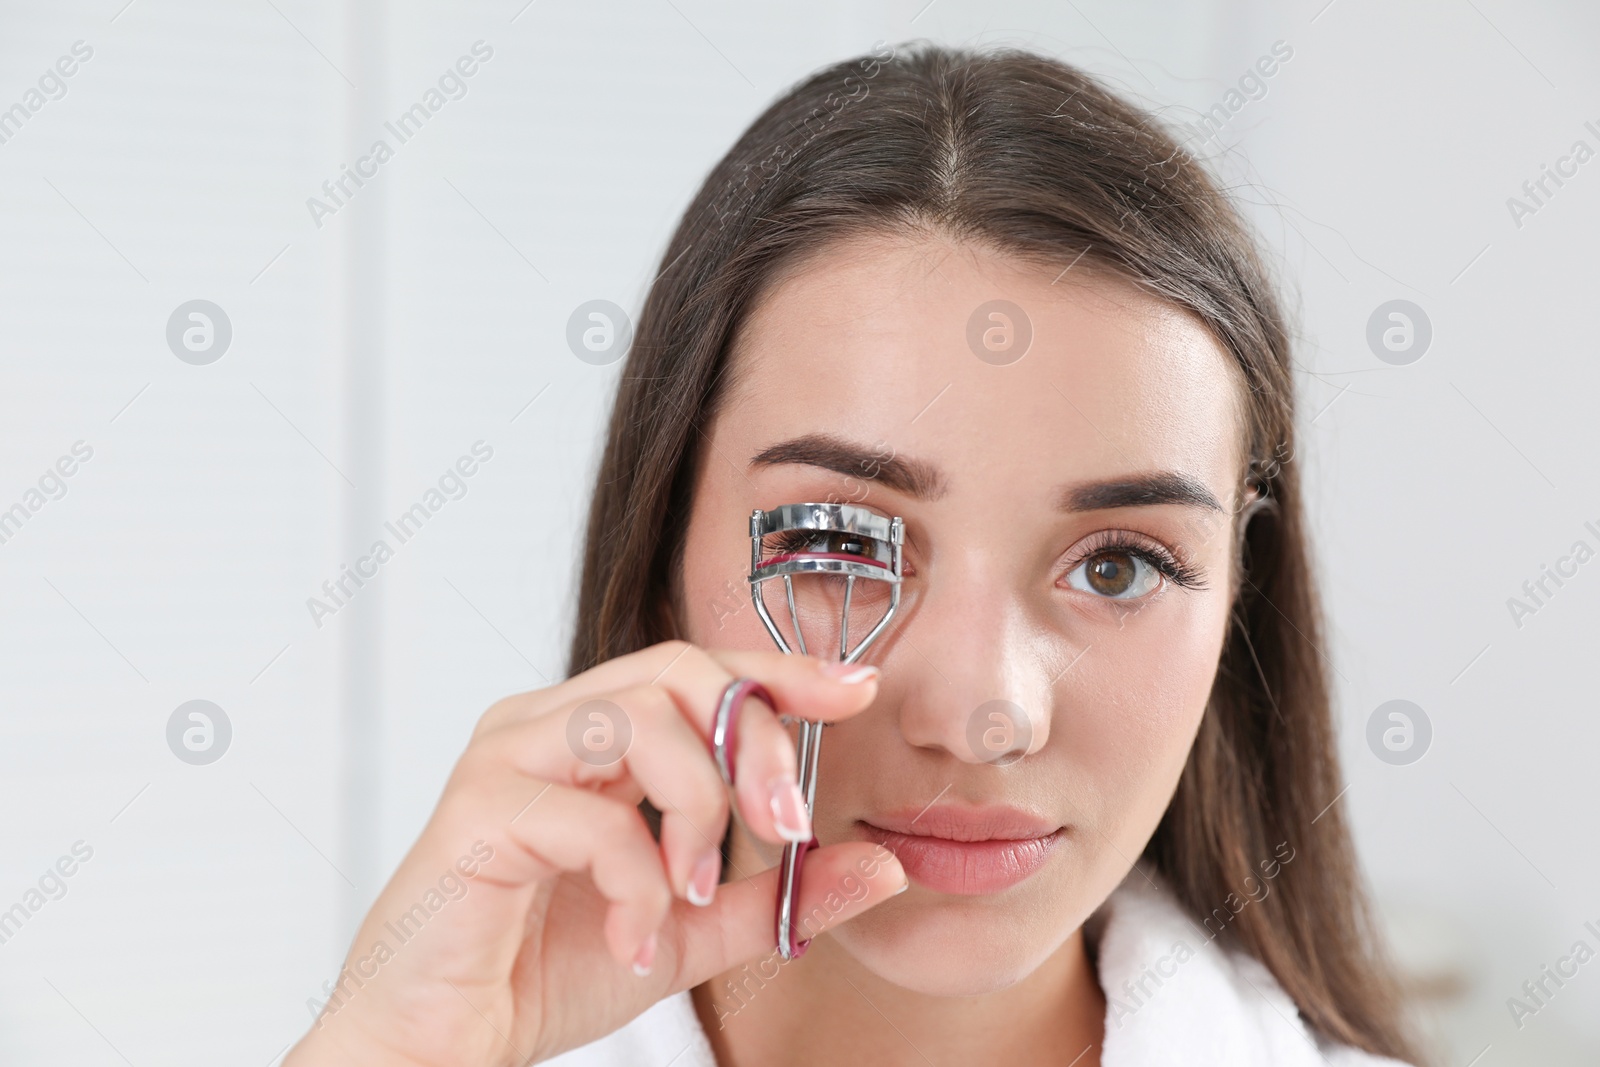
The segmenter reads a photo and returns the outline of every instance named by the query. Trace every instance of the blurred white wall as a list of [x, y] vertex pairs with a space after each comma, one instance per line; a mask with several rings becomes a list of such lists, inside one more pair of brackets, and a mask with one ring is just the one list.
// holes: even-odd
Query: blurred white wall
[[[1301, 315], [1305, 442], [1348, 765], [1347, 805], [1371, 876], [1409, 965], [1452, 994], [1429, 1013], [1450, 1063], [1578, 1065], [1600, 1057], [1600, 963], [1587, 965], [1519, 1028], [1505, 1002], [1600, 923], [1595, 658], [1600, 562], [1583, 565], [1518, 625], [1506, 603], [1581, 540], [1600, 551], [1594, 323], [1600, 162], [1561, 163], [1579, 139], [1600, 152], [1600, 12], [1579, 3], [1194, 3], [826, 3], [768, 9], [693, 0], [612, 3], [104, 0], [0, 6], [0, 697], [0, 906], [28, 912], [0, 945], [0, 1063], [273, 1063], [310, 1022], [305, 1002], [336, 969], [358, 918], [415, 836], [479, 713], [496, 697], [560, 678], [579, 528], [617, 367], [579, 362], [564, 341], [569, 314], [592, 298], [636, 310], [679, 213], [710, 166], [775, 94], [814, 68], [891, 40], [1021, 44], [1080, 63], [1176, 121], [1221, 126], [1202, 145], [1250, 207]], [[346, 603], [315, 621], [306, 604], [475, 447], [492, 454]], [[1422, 708], [1433, 733], [1423, 759], [1387, 763], [1367, 741], [1372, 713], [1397, 698]], [[191, 765], [169, 747], [169, 720], [189, 700], [213, 701], [232, 729], [222, 758]], [[168, 342], [169, 318], [195, 299], [222, 309], [232, 338], [212, 363], [184, 362]], [[1389, 300], [1411, 301], [1432, 324], [1430, 346], [1382, 359], [1368, 341], [1369, 318]], [[384, 126], [465, 68], [422, 128], [401, 141]], [[348, 164], [372, 175], [330, 214], [306, 207]], [[1570, 175], [1534, 201], [1522, 190], [1549, 166]], [[394, 150], [382, 164], [359, 164], [380, 137]]]

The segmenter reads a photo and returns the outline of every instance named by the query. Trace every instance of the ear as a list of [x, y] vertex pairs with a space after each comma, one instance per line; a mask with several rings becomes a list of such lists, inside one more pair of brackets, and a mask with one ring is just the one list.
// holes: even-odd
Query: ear
[[1246, 545], [1248, 527], [1253, 518], [1261, 512], [1277, 512], [1277, 503], [1268, 493], [1266, 484], [1252, 475], [1246, 482], [1245, 494], [1235, 519], [1236, 538], [1234, 558], [1232, 592], [1236, 600], [1243, 582], [1247, 564]]

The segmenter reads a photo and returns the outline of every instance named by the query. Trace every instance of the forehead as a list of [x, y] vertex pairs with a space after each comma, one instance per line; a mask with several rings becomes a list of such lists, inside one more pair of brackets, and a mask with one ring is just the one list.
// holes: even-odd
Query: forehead
[[[715, 433], [741, 450], [741, 465], [761, 443], [823, 429], [866, 443], [885, 442], [900, 452], [938, 460], [954, 482], [1011, 473], [1077, 477], [1151, 469], [1180, 470], [1228, 494], [1242, 458], [1241, 378], [1232, 358], [1192, 315], [1105, 273], [1051, 269], [936, 237], [905, 238], [871, 235], [827, 245], [770, 286], [744, 323], [732, 352], [733, 374]], [[983, 331], [1006, 328], [1007, 318], [988, 318], [986, 304], [1006, 300], [1022, 312], [1012, 329], [1032, 333], [1025, 355], [1003, 365], [982, 348]]]

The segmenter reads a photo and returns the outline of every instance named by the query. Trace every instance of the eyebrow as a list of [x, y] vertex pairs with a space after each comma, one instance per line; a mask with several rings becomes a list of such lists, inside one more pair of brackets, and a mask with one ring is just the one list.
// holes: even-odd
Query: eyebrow
[[[748, 464], [751, 469], [784, 464], [807, 465], [870, 481], [922, 501], [936, 501], [948, 493], [948, 481], [933, 463], [870, 448], [827, 433], [810, 433], [776, 443], [759, 451]], [[1058, 486], [1055, 490], [1055, 509], [1068, 512], [1085, 512], [1121, 508], [1180, 505], [1222, 512], [1223, 508], [1211, 491], [1196, 479], [1175, 471], [1154, 471], [1119, 476], [1111, 479]]]
[[1223, 508], [1212, 493], [1201, 483], [1181, 473], [1169, 471], [1157, 471], [1121, 477], [1117, 479], [1060, 487], [1057, 505], [1059, 510], [1077, 512], [1176, 504], [1221, 512]]
[[947, 493], [948, 485], [942, 473], [931, 463], [860, 445], [830, 434], [810, 433], [774, 444], [753, 456], [749, 465], [752, 469], [781, 464], [803, 464], [878, 483], [918, 500], [931, 501], [939, 499]]

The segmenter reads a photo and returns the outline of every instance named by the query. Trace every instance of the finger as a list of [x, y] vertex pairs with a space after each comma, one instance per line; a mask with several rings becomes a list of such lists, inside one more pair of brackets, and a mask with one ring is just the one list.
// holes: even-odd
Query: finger
[[[506, 699], [490, 711], [496, 722], [548, 714], [553, 710], [638, 684], [663, 684], [680, 696], [684, 707], [707, 736], [718, 697], [727, 683], [737, 676], [748, 676], [762, 682], [773, 694], [781, 714], [821, 721], [836, 721], [864, 711], [876, 693], [876, 669], [862, 673], [863, 663], [844, 667], [810, 655], [787, 654], [773, 650], [709, 650], [681, 640], [663, 642], [606, 661], [549, 689]], [[829, 670], [847, 676], [861, 674], [853, 683], [828, 674]]]
[[757, 695], [746, 697], [739, 714], [733, 757], [735, 791], [742, 820], [756, 836], [773, 843], [809, 840], [813, 831], [799, 783], [796, 745], [788, 730], [779, 723], [776, 710]]
[[[716, 892], [721, 862], [719, 845], [729, 816], [728, 795], [707, 741], [663, 687], [642, 685], [583, 702], [567, 710], [503, 727], [477, 742], [504, 750], [507, 758], [522, 774], [587, 788], [600, 788], [635, 803], [642, 792], [662, 814], [661, 849], [677, 896], [704, 905]], [[733, 755], [740, 816], [753, 834], [771, 843], [810, 839], [811, 827], [797, 783], [796, 757], [792, 741], [763, 700], [748, 697], [740, 714]], [[592, 734], [599, 744], [591, 750], [583, 741]]]
[[741, 708], [734, 761], [736, 794], [741, 818], [754, 835], [769, 842], [808, 840], [812, 833], [799, 783], [794, 742], [775, 719], [781, 713], [829, 721], [853, 716], [870, 704], [877, 691], [877, 668], [844, 667], [840, 678], [840, 665], [806, 657], [774, 652], [733, 652], [684, 645], [650, 683], [667, 690], [709, 746], [715, 710], [726, 687], [738, 677], [753, 677], [767, 688], [776, 707], [759, 698], [747, 697]]
[[624, 964], [634, 964], [646, 942], [655, 934], [670, 909], [672, 895], [656, 844], [636, 807], [586, 790], [551, 783], [506, 825], [506, 832], [518, 847], [557, 870], [572, 872], [586, 871], [597, 889], [610, 903], [604, 925], [605, 940], [613, 956]]
[[[708, 728], [698, 725], [699, 714], [684, 710], [681, 696], [661, 684], [636, 686], [582, 702], [573, 708], [534, 720], [523, 764], [527, 772], [575, 784], [612, 783], [630, 773], [664, 816], [664, 834], [674, 814], [681, 814], [689, 826], [677, 826], [673, 832], [687, 842], [700, 835], [720, 841], [726, 818], [726, 791], [712, 751]], [[731, 755], [740, 818], [756, 837], [774, 843], [811, 838], [811, 826], [799, 785], [795, 745], [768, 702], [751, 694], [740, 705]], [[586, 734], [587, 720], [617, 725], [602, 732], [607, 746], [599, 751], [585, 750], [578, 740]], [[675, 873], [683, 873], [676, 850], [667, 853]], [[670, 755], [656, 751], [663, 743], [671, 746]], [[557, 740], [560, 733], [567, 735], [565, 747]], [[704, 858], [696, 854], [690, 868]]]
[[[754, 877], [723, 886], [714, 905], [706, 909], [675, 908], [672, 921], [678, 928], [674, 941], [681, 946], [682, 958], [672, 970], [672, 992], [691, 987], [752, 959], [776, 955], [776, 908], [779, 869], [774, 867]], [[808, 939], [828, 931], [903, 891], [909, 884], [900, 863], [885, 846], [867, 842], [848, 842], [810, 850], [805, 856], [796, 912], [797, 939]]]
[[[794, 743], [774, 717], [781, 712], [830, 721], [848, 717], [865, 708], [876, 694], [876, 668], [843, 667], [848, 681], [824, 673], [841, 667], [817, 659], [774, 652], [711, 652], [685, 642], [669, 642], [609, 661], [563, 684], [569, 702], [533, 718], [554, 718], [551, 729], [568, 727], [572, 714], [615, 715], [605, 707], [583, 711], [592, 702], [604, 701], [622, 712], [621, 723], [613, 725], [612, 737], [633, 729], [633, 718], [654, 711], [659, 700], [652, 690], [665, 690], [701, 738], [709, 754], [712, 720], [724, 689], [738, 676], [756, 677], [773, 695], [774, 709], [758, 698], [747, 698], [741, 709], [735, 761], [735, 780], [741, 817], [754, 835], [769, 842], [810, 839], [810, 825], [798, 787]], [[570, 745], [576, 760], [561, 767], [544, 764], [529, 771], [569, 782], [597, 779], [582, 763], [593, 761]], [[635, 678], [641, 666], [655, 669], [642, 688], [639, 682], [608, 690], [596, 688], [601, 680]], [[546, 751], [559, 755], [562, 748], [549, 746]]]
[[641, 791], [662, 814], [660, 848], [676, 896], [704, 904], [714, 892], [720, 867], [720, 844], [729, 818], [729, 796], [705, 741], [679, 710], [671, 695], [659, 687], [640, 686], [601, 698], [610, 709], [587, 713], [622, 718], [627, 726], [609, 734], [610, 747], [592, 751], [582, 746], [581, 732], [568, 724], [573, 715], [583, 715], [594, 702], [587, 701], [566, 712], [508, 725], [478, 742], [504, 751], [507, 760], [522, 774], [590, 789], [601, 787], [616, 799], [635, 804]]

